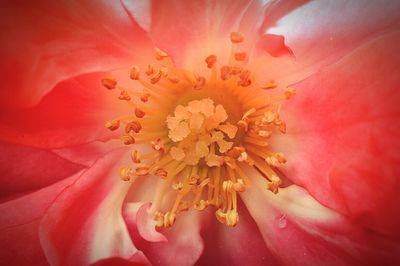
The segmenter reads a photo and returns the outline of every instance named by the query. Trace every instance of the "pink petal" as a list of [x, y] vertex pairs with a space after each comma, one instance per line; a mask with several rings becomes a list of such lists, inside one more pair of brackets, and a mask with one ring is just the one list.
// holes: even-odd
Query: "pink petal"
[[1, 265], [49, 265], [41, 247], [38, 231], [41, 219], [47, 209], [55, 199], [64, 189], [75, 181], [79, 177], [80, 173], [77, 174], [44, 188], [14, 200], [8, 201], [0, 204], [0, 259]]
[[204, 235], [205, 249], [200, 259], [195, 265], [229, 265], [233, 266], [248, 265], [256, 266], [267, 265], [279, 265], [275, 258], [267, 248], [263, 239], [261, 233], [253, 219], [248, 212], [246, 206], [239, 200], [239, 214], [240, 220], [237, 226], [232, 228], [217, 222], [214, 217], [214, 211], [210, 210], [212, 218], [204, 227], [201, 234]]
[[[310, 1], [302, 5], [276, 22], [276, 17], [271, 18], [276, 24], [276, 28], [268, 22], [268, 12], [266, 15], [266, 23], [264, 25], [265, 32], [284, 36], [287, 44], [292, 50], [299, 64], [297, 71], [307, 72], [309, 67], [318, 69], [321, 67], [336, 61], [345, 55], [350, 51], [359, 45], [385, 32], [390, 29], [398, 29], [400, 22], [400, 18], [398, 15], [400, 11], [400, 3], [397, 1], [359, 1], [332, 0], [328, 1]], [[281, 9], [289, 5], [286, 1], [279, 1], [275, 8]]]
[[16, 145], [9, 143], [0, 142], [0, 203], [11, 196], [15, 197], [21, 194], [33, 191], [50, 185], [58, 181], [70, 176], [83, 168], [83, 166], [64, 159], [49, 151], [20, 145]]
[[0, 91], [1, 107], [27, 106], [36, 103], [60, 81], [82, 73], [108, 70], [131, 64], [133, 59], [139, 59], [145, 57], [151, 46], [144, 32], [129, 15], [119, 1], [73, 1], [65, 0], [56, 2], [50, 1], [31, 2], [7, 1], [2, 1], [0, 9], [1, 10], [0, 23], [2, 27], [2, 37], [0, 52], [1, 57], [0, 70], [4, 78], [2, 84], [4, 89]]
[[128, 106], [117, 99], [117, 95], [106, 90], [101, 84], [101, 79], [106, 74], [102, 73], [92, 73], [73, 78], [60, 83], [35, 106], [30, 108], [4, 111], [0, 111], [0, 139], [8, 141], [33, 146], [47, 148], [52, 147], [52, 148], [69, 146], [89, 142], [95, 140], [107, 140], [115, 134], [104, 128], [105, 121], [116, 118], [122, 113], [127, 114]]
[[[163, 237], [159, 237], [151, 239], [149, 237], [148, 231], [139, 230], [134, 220], [134, 212], [129, 213], [129, 210], [139, 209], [141, 207], [145, 209], [149, 206], [140, 204], [133, 204], [131, 203], [126, 206], [124, 214], [131, 235], [134, 240], [136, 246], [143, 252], [153, 265], [194, 265], [199, 258], [203, 250], [203, 242], [200, 233], [203, 223], [203, 218], [200, 214], [193, 211], [180, 215], [173, 227], [167, 229], [161, 230]], [[154, 231], [154, 223], [152, 227]], [[137, 214], [138, 219], [141, 219]], [[146, 223], [150, 226], [149, 222]]]
[[51, 264], [76, 265], [87, 265], [106, 258], [117, 257], [128, 259], [138, 252], [132, 242], [121, 214], [122, 203], [131, 183], [121, 181], [118, 175], [118, 168], [129, 162], [119, 159], [127, 157], [126, 150], [120, 150], [111, 153], [100, 159], [73, 184], [67, 188], [54, 202], [41, 222], [40, 239], [46, 256]]
[[366, 231], [337, 213], [323, 206], [314, 199], [303, 189], [295, 185], [281, 189], [278, 194], [274, 194], [266, 189], [266, 180], [253, 170], [249, 169], [248, 173], [252, 183], [248, 191], [242, 194], [242, 198], [250, 213], [255, 220], [267, 245], [284, 265], [397, 265], [400, 261], [400, 244], [372, 232]]
[[284, 172], [294, 182], [306, 188], [321, 203], [335, 209], [357, 221], [361, 225], [392, 237], [400, 237], [398, 226], [400, 222], [400, 210], [397, 205], [400, 199], [398, 178], [400, 174], [399, 140], [400, 130], [400, 94], [398, 88], [400, 84], [400, 57], [398, 51], [400, 43], [400, 33], [387, 34], [364, 45], [342, 60], [296, 85], [298, 92], [293, 101], [289, 101], [283, 109], [288, 119], [288, 135], [274, 141], [275, 148], [287, 154], [288, 165]]

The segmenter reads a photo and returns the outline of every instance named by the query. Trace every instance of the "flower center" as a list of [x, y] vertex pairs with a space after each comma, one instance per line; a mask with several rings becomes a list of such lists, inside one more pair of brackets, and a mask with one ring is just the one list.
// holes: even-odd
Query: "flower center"
[[[102, 79], [102, 83], [108, 90], [117, 91], [119, 100], [127, 102], [133, 111], [133, 115], [129, 115], [106, 122], [105, 126], [110, 130], [116, 130], [124, 124], [125, 128], [120, 140], [126, 145], [133, 145], [131, 156], [133, 166], [121, 166], [120, 175], [122, 180], [130, 181], [147, 176], [161, 179], [156, 190], [149, 213], [155, 219], [158, 227], [169, 227], [173, 225], [178, 214], [192, 208], [200, 211], [214, 205], [217, 220], [229, 226], [235, 226], [239, 221], [237, 206], [237, 194], [244, 192], [250, 184], [247, 174], [249, 167], [253, 167], [268, 180], [268, 189], [277, 194], [281, 183], [277, 170], [286, 160], [283, 154], [271, 151], [267, 143], [273, 134], [286, 132], [286, 124], [280, 118], [280, 102], [293, 96], [295, 92], [292, 88], [287, 88], [279, 95], [265, 95], [265, 91], [280, 90], [274, 80], [262, 86], [253, 84], [254, 77], [247, 61], [247, 54], [239, 48], [244, 39], [242, 33], [231, 33], [232, 51], [229, 63], [218, 67], [217, 55], [210, 55], [205, 57], [204, 69], [210, 69], [209, 78], [187, 70], [175, 67], [168, 54], [159, 49], [155, 50], [156, 63], [144, 66], [146, 78], [144, 79], [139, 66], [133, 66], [130, 71], [130, 79], [139, 83], [144, 91], [132, 90], [120, 85], [115, 78], [109, 77]], [[151, 149], [138, 148], [137, 144], [147, 144]]]

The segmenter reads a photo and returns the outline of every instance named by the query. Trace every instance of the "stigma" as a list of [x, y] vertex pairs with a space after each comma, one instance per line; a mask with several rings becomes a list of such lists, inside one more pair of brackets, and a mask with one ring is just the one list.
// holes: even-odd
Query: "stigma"
[[[154, 61], [142, 66], [134, 65], [126, 74], [132, 82], [132, 87], [122, 87], [114, 77], [104, 77], [101, 82], [105, 88], [113, 92], [122, 104], [127, 104], [132, 111], [125, 116], [105, 121], [105, 127], [111, 131], [121, 130], [120, 140], [122, 144], [131, 147], [131, 165], [121, 165], [119, 173], [122, 182], [131, 182], [141, 178], [156, 178], [160, 181], [153, 198], [149, 214], [156, 222], [157, 227], [172, 227], [180, 214], [191, 209], [201, 211], [213, 207], [216, 220], [232, 228], [239, 223], [238, 200], [251, 184], [248, 177], [248, 167], [254, 168], [265, 178], [267, 185], [262, 188], [277, 194], [282, 183], [279, 170], [286, 162], [286, 158], [281, 152], [271, 150], [269, 143], [275, 134], [286, 134], [286, 123], [281, 118], [281, 102], [290, 99], [297, 92], [292, 88], [282, 88], [273, 80], [261, 85], [254, 82], [256, 78], [252, 72], [247, 52], [242, 50], [241, 44], [245, 41], [245, 36], [239, 32], [232, 32], [230, 38], [232, 47], [229, 62], [219, 62], [218, 55], [212, 54], [204, 55], [204, 61], [198, 63], [209, 74], [201, 75], [194, 71], [176, 67], [167, 53], [157, 48], [154, 54]], [[281, 93], [269, 93], [280, 89]]]

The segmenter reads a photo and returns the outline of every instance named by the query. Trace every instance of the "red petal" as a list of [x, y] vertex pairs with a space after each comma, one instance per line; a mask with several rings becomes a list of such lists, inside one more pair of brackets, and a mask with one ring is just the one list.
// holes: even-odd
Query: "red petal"
[[[333, 0], [328, 2], [320, 1], [311, 1], [299, 7], [276, 22], [276, 27], [270, 29], [271, 23], [268, 23], [268, 13], [266, 13], [266, 22], [264, 27], [267, 32], [284, 36], [287, 44], [292, 50], [299, 64], [298, 71], [305, 71], [309, 67], [320, 67], [336, 61], [345, 55], [355, 47], [385, 32], [390, 29], [398, 29], [400, 22], [400, 18], [398, 15], [400, 11], [400, 3], [397, 1], [370, 1], [366, 2], [358, 1], [351, 1]], [[281, 1], [276, 4], [278, 9], [293, 4], [286, 1]], [[276, 18], [273, 16], [271, 21], [275, 22]], [[306, 1], [296, 1], [301, 4]]]
[[100, 159], [73, 184], [66, 189], [54, 202], [43, 219], [41, 225], [40, 236], [42, 245], [50, 264], [77, 265], [87, 265], [106, 258], [117, 257], [128, 259], [138, 252], [132, 242], [121, 214], [122, 203], [130, 186], [128, 182], [122, 182], [118, 176], [118, 169], [122, 164], [127, 163], [123, 158], [128, 157], [124, 149], [112, 153]]
[[249, 169], [247, 173], [252, 182], [250, 188], [242, 194], [242, 198], [250, 213], [255, 220], [261, 232], [268, 247], [280, 260], [285, 265], [395, 265], [400, 264], [400, 245], [372, 232], [366, 231], [342, 216], [323, 206], [310, 196], [306, 191], [295, 185], [281, 189], [277, 195], [265, 189], [267, 185], [265, 178], [261, 177], [254, 169]]
[[2, 265], [49, 265], [41, 247], [38, 233], [40, 221], [45, 212], [54, 200], [64, 189], [75, 181], [80, 176], [77, 174], [59, 182], [30, 194], [24, 196], [17, 199], [0, 204], [0, 261]]
[[30, 192], [50, 185], [62, 179], [70, 176], [83, 168], [83, 166], [66, 160], [49, 151], [20, 145], [12, 145], [14, 144], [0, 142], [0, 202], [4, 200], [11, 195], [16, 196], [16, 194]]
[[288, 166], [285, 173], [292, 181], [307, 188], [320, 202], [349, 216], [362, 225], [392, 237], [399, 237], [400, 211], [398, 207], [400, 186], [398, 179], [400, 175], [399, 139], [400, 131], [400, 94], [398, 89], [400, 84], [400, 57], [398, 51], [400, 44], [400, 33], [386, 34], [364, 45], [342, 60], [296, 85], [299, 94], [283, 109], [288, 119], [288, 135], [276, 142], [276, 149], [286, 152], [288, 160]]
[[[131, 203], [125, 207], [124, 215], [131, 235], [134, 240], [136, 246], [143, 252], [153, 265], [194, 265], [199, 258], [203, 250], [203, 242], [200, 234], [200, 230], [204, 222], [200, 214], [192, 211], [188, 213], [184, 213], [178, 216], [177, 220], [173, 227], [161, 231], [163, 237], [149, 238], [150, 236], [154, 236], [154, 232], [149, 236], [148, 231], [144, 231], [143, 228], [139, 231], [138, 226], [134, 220], [134, 212], [129, 212], [129, 210], [139, 209], [141, 205], [143, 211], [149, 206], [140, 204], [133, 204]], [[148, 242], [145, 237], [150, 241], [157, 241], [155, 242]], [[152, 224], [152, 229], [154, 230], [154, 224]], [[149, 222], [145, 223], [150, 226]], [[167, 243], [163, 241], [167, 239]]]
[[131, 64], [133, 59], [143, 58], [151, 46], [144, 32], [129, 16], [119, 1], [112, 2], [106, 1], [71, 1], [65, 0], [56, 2], [50, 1], [31, 2], [19, 1], [2, 1], [1, 6], [0, 24], [2, 25], [2, 35], [7, 38], [2, 38], [0, 52], [1, 57], [0, 70], [3, 77], [2, 84], [3, 88], [0, 92], [1, 107], [27, 106], [37, 102], [60, 81], [82, 73], [98, 71], [104, 71]]
[[229, 265], [233, 266], [250, 265], [254, 266], [269, 265], [279, 265], [275, 258], [267, 248], [263, 239], [261, 233], [247, 209], [240, 200], [239, 202], [238, 208], [240, 219], [238, 224], [235, 228], [228, 227], [216, 221], [214, 214], [215, 210], [210, 210], [212, 218], [207, 225], [205, 225], [202, 234], [204, 235], [205, 249], [200, 259], [195, 265]]
[[108, 140], [112, 135], [109, 130], [104, 128], [105, 121], [116, 118], [119, 114], [123, 113], [126, 115], [128, 106], [118, 101], [117, 96], [104, 88], [100, 81], [104, 74], [100, 73], [93, 73], [80, 76], [64, 81], [59, 84], [34, 107], [24, 109], [1, 111], [0, 116], [0, 137], [2, 140], [40, 147], [62, 147], [89, 142], [95, 140]]

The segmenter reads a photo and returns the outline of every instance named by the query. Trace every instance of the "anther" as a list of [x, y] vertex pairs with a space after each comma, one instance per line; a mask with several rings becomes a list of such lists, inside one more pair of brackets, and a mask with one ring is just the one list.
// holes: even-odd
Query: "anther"
[[208, 68], [212, 68], [215, 64], [217, 60], [217, 59], [216, 55], [212, 55], [214, 54], [210, 55], [205, 59], [205, 63], [206, 62]]
[[290, 99], [292, 97], [296, 94], [296, 92], [294, 88], [286, 88], [284, 94], [285, 92], [285, 95], [286, 99]]
[[157, 72], [153, 74], [150, 78], [150, 82], [153, 84], [155, 84], [161, 79], [162, 75], [163, 74], [159, 71], [157, 71]]
[[230, 35], [230, 39], [232, 43], [240, 43], [244, 41], [244, 35], [242, 33], [238, 32], [231, 32]]
[[147, 76], [148, 75], [149, 76], [155, 73], [155, 68], [153, 64], [149, 64], [147, 67], [145, 72]]
[[139, 79], [140, 69], [139, 67], [135, 65], [136, 66], [132, 66], [130, 72], [130, 78], [133, 80], [137, 80]]
[[107, 121], [105, 124], [105, 127], [110, 130], [112, 131], [117, 130], [120, 126], [120, 121], [118, 120], [109, 120], [111, 121]]
[[276, 80], [270, 80], [269, 83], [268, 83], [264, 86], [261, 88], [265, 90], [277, 88], [278, 85], [277, 84], [275, 81]]
[[137, 107], [135, 109], [135, 116], [138, 118], [143, 118], [145, 116], [145, 112], [141, 109]]
[[111, 90], [116, 88], [117, 83], [116, 79], [108, 77], [101, 79], [101, 81], [102, 85], [108, 89]]
[[230, 78], [231, 76], [231, 69], [233, 69], [229, 66], [225, 65], [226, 66], [222, 66], [220, 70], [221, 74], [221, 78], [222, 80], [226, 80]]
[[244, 192], [246, 189], [246, 187], [242, 179], [238, 179], [236, 183], [233, 184], [233, 189], [238, 192]]
[[132, 150], [131, 154], [131, 158], [134, 163], [139, 163], [141, 162], [140, 155], [139, 151], [135, 149], [133, 150]]
[[135, 143], [135, 139], [134, 136], [133, 136], [130, 134], [125, 134], [120, 137], [120, 138], [122, 142], [126, 145], [130, 145]]
[[165, 151], [164, 143], [159, 139], [155, 140], [157, 141], [152, 141], [151, 144], [153, 149], [160, 152], [160, 153], [164, 153]]
[[142, 127], [140, 123], [141, 122], [136, 121], [132, 121], [132, 122], [127, 123], [125, 127], [125, 131], [126, 133], [130, 133], [132, 131], [136, 133], [139, 133], [142, 128]]
[[119, 172], [120, 176], [120, 178], [124, 181], [128, 181], [132, 179], [130, 178], [132, 178], [134, 174], [132, 168], [127, 166], [123, 166], [125, 167], [121, 167]]
[[158, 169], [154, 172], [154, 176], [155, 175], [162, 178], [163, 179], [164, 179], [168, 176], [168, 172], [165, 170], [161, 168], [159, 169]]
[[246, 52], [239, 50], [235, 52], [234, 55], [235, 60], [240, 61], [244, 61], [246, 58], [246, 54], [247, 56]]
[[145, 176], [149, 175], [150, 171], [150, 167], [148, 165], [144, 164], [138, 164], [135, 169], [135, 175], [138, 176]]
[[259, 129], [258, 134], [260, 137], [269, 138], [272, 134], [272, 132], [270, 131], [264, 130], [260, 130]]
[[179, 77], [178, 77], [174, 75], [170, 75], [169, 74], [168, 79], [170, 82], [175, 84], [179, 82]]
[[140, 99], [142, 102], [146, 102], [150, 99], [148, 98], [152, 95], [148, 92], [144, 92], [140, 97]]
[[182, 190], [183, 186], [183, 183], [182, 182], [178, 182], [173, 184], [172, 185], [171, 187], [175, 190], [179, 190], [177, 191]]
[[167, 228], [172, 226], [175, 222], [176, 218], [176, 214], [171, 212], [167, 212], [164, 216], [164, 227], [166, 227]]
[[118, 98], [118, 99], [123, 100], [130, 101], [131, 99], [130, 95], [129, 94], [126, 90], [122, 90]]
[[168, 54], [167, 53], [163, 51], [158, 48], [155, 48], [156, 55], [156, 59], [158, 60], [162, 60], [167, 57], [168, 57]]

